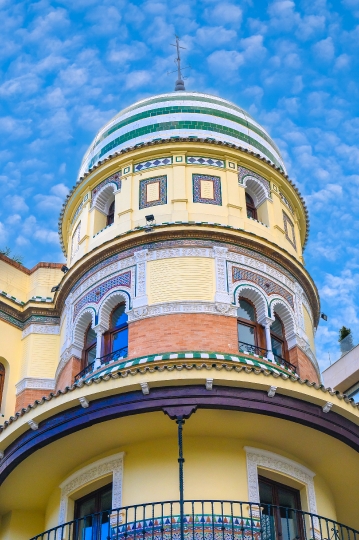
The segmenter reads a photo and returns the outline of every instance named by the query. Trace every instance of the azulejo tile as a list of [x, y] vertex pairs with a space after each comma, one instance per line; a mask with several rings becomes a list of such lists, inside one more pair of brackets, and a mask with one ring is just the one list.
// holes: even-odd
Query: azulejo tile
[[224, 161], [219, 159], [206, 157], [196, 156], [187, 156], [185, 161], [189, 164], [200, 165], [205, 165], [215, 167], [223, 168], [225, 167], [225, 163]]
[[294, 309], [294, 302], [293, 295], [288, 292], [288, 291], [278, 284], [267, 278], [261, 275], [251, 271], [233, 266], [232, 271], [232, 276], [233, 282], [242, 281], [249, 281], [254, 283], [260, 287], [269, 295], [277, 294], [285, 298], [292, 308]]
[[139, 208], [142, 209], [147, 208], [153, 206], [167, 204], [167, 175], [162, 175], [164, 176], [160, 176], [142, 180], [140, 181], [139, 200]]
[[134, 172], [137, 172], [149, 169], [155, 167], [165, 166], [168, 165], [172, 164], [172, 157], [170, 156], [165, 156], [167, 157], [158, 158], [141, 162], [134, 165]]
[[221, 181], [220, 177], [207, 175], [197, 174], [192, 174], [193, 190], [193, 202], [197, 203], [212, 204], [222, 206]]

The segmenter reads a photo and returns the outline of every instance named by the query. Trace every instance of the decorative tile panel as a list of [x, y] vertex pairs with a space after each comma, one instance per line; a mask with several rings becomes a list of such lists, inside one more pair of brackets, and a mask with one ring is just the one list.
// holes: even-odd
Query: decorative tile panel
[[244, 184], [244, 181], [245, 177], [250, 176], [256, 178], [265, 188], [269, 196], [270, 190], [270, 182], [261, 176], [254, 172], [244, 167], [238, 165], [238, 180], [239, 184]]
[[167, 175], [146, 179], [140, 181], [139, 208], [142, 209], [158, 205], [162, 205], [167, 203]]
[[113, 175], [107, 178], [97, 185], [92, 191], [92, 197], [91, 206], [93, 206], [96, 196], [103, 187], [107, 185], [112, 183], [112, 184], [116, 185], [116, 190], [120, 189], [121, 187], [121, 178], [122, 172], [121, 170], [119, 171]]
[[187, 156], [185, 161], [189, 164], [202, 165], [206, 165], [214, 167], [224, 168], [226, 163], [222, 160], [212, 158], [197, 156]]
[[71, 226], [74, 223], [79, 214], [82, 210], [84, 204], [83, 201], [82, 201], [76, 210], [74, 215], [71, 221]]
[[167, 165], [172, 164], [172, 158], [173, 157], [169, 156], [168, 157], [158, 158], [141, 162], [134, 165], [134, 172], [137, 172], [149, 169], [155, 167], [163, 166]]
[[255, 283], [265, 291], [267, 295], [277, 294], [285, 298], [292, 308], [294, 309], [294, 304], [293, 295], [291, 294], [285, 289], [278, 284], [267, 278], [261, 275], [245, 269], [243, 269], [233, 266], [232, 271], [232, 276], [233, 282], [242, 281], [249, 281]]
[[288, 207], [292, 214], [294, 214], [294, 210], [292, 206], [288, 200], [280, 190], [279, 194], [281, 199], [287, 207]]
[[283, 216], [285, 235], [286, 239], [290, 242], [292, 246], [296, 249], [295, 231], [293, 222], [291, 220], [286, 214], [283, 210]]
[[104, 295], [108, 293], [110, 290], [120, 286], [131, 287], [131, 272], [127, 271], [106, 281], [95, 287], [91, 290], [75, 304], [73, 314], [73, 320], [82, 308], [83, 307], [88, 304], [98, 304]]
[[192, 174], [193, 182], [193, 202], [198, 203], [222, 205], [221, 188], [221, 182], [220, 177], [214, 176], [205, 175], [197, 174]]

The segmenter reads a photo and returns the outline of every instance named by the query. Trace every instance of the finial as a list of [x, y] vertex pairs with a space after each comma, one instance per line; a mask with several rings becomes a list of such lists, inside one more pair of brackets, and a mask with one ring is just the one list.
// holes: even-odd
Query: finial
[[177, 58], [175, 59], [175, 63], [177, 63], [177, 79], [175, 85], [175, 91], [185, 91], [184, 80], [183, 82], [181, 67], [181, 62], [180, 49], [185, 49], [185, 48], [179, 45], [179, 38], [176, 34], [176, 44], [170, 44], [176, 47], [177, 51]]

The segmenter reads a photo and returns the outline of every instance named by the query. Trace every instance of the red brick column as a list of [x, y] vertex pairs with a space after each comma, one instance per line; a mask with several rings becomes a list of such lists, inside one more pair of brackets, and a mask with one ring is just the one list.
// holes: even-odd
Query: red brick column
[[289, 362], [296, 366], [298, 375], [303, 379], [307, 379], [312, 382], [319, 382], [319, 377], [317, 372], [312, 362], [302, 350], [297, 346], [296, 346], [289, 350]]
[[70, 386], [74, 383], [74, 379], [77, 374], [81, 371], [81, 361], [76, 356], [72, 356], [67, 363], [61, 372], [56, 382], [56, 391], [60, 389], [63, 390], [68, 386]]

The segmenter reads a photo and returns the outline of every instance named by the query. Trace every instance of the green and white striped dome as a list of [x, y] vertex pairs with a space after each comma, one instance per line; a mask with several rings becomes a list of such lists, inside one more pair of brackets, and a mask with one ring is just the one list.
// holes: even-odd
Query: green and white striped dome
[[278, 148], [264, 129], [244, 110], [232, 103], [219, 97], [206, 94], [182, 91], [164, 94], [144, 99], [121, 111], [99, 131], [89, 149], [85, 155], [80, 170], [79, 176], [83, 176], [92, 167], [109, 155], [128, 147], [162, 138], [166, 139], [172, 137], [185, 137], [212, 138], [216, 140], [238, 145], [259, 154], [281, 168], [285, 172], [285, 167]]

